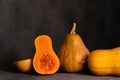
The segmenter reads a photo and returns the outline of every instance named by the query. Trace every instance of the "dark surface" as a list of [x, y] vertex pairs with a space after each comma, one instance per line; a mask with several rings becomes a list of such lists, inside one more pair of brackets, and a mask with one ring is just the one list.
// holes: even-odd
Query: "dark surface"
[[52, 75], [44, 75], [44, 76], [37, 74], [29, 74], [17, 73], [2, 71], [0, 71], [0, 80], [120, 80], [120, 78], [119, 77], [111, 76], [95, 76], [87, 74], [75, 73], [56, 73]]

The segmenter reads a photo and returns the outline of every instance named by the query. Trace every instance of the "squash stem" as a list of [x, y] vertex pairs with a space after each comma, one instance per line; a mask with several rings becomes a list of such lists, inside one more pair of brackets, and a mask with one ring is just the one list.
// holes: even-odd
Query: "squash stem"
[[76, 23], [74, 21], [72, 29], [70, 32], [70, 34], [76, 34], [75, 29], [76, 31]]

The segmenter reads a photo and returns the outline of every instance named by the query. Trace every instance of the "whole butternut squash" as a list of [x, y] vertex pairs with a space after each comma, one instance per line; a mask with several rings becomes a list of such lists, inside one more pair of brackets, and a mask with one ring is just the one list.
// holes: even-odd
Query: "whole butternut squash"
[[88, 66], [91, 72], [95, 75], [102, 75], [100, 76], [105, 75], [119, 75], [120, 77], [120, 47], [115, 47], [117, 48], [110, 49], [106, 49], [96, 50], [92, 51], [90, 55], [88, 57]]
[[89, 54], [89, 51], [85, 45], [82, 39], [75, 31], [76, 27], [76, 23], [73, 23], [73, 27], [69, 34], [66, 35], [62, 45], [61, 46], [61, 47], [58, 53], [58, 56], [60, 60], [61, 64], [61, 69], [66, 72], [78, 72], [82, 71], [84, 67], [84, 63], [85, 63], [87, 58]]
[[42, 35], [38, 36], [35, 40], [35, 46], [36, 50], [33, 60], [33, 66], [36, 72], [40, 74], [53, 74], [54, 73], [59, 69], [60, 63], [59, 59], [54, 51], [52, 47], [52, 42], [51, 38], [47, 35]]

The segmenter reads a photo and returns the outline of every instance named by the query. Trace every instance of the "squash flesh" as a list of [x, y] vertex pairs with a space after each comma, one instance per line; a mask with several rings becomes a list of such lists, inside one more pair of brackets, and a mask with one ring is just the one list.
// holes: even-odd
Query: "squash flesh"
[[41, 35], [43, 36], [38, 36], [35, 40], [36, 51], [33, 61], [33, 66], [36, 72], [40, 74], [52, 74], [56, 72], [59, 68], [60, 64], [60, 62], [56, 54], [52, 48], [52, 42], [49, 36], [45, 35]]

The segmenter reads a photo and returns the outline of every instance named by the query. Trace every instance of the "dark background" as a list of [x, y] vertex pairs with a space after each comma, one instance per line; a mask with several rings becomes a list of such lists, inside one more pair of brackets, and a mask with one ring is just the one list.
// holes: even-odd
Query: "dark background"
[[34, 53], [35, 53], [34, 40], [38, 35], [46, 34], [50, 36], [52, 39], [53, 43], [53, 47], [56, 53], [57, 53], [60, 47], [65, 35], [70, 32], [70, 30], [72, 27], [73, 22], [77, 22], [77, 28], [76, 32], [81, 36], [85, 44], [90, 51], [91, 51], [95, 49], [104, 49], [116, 47], [120, 46], [120, 0], [0, 0], [0, 69], [3, 70], [14, 70], [12, 63], [15, 60], [28, 58], [33, 57]]

